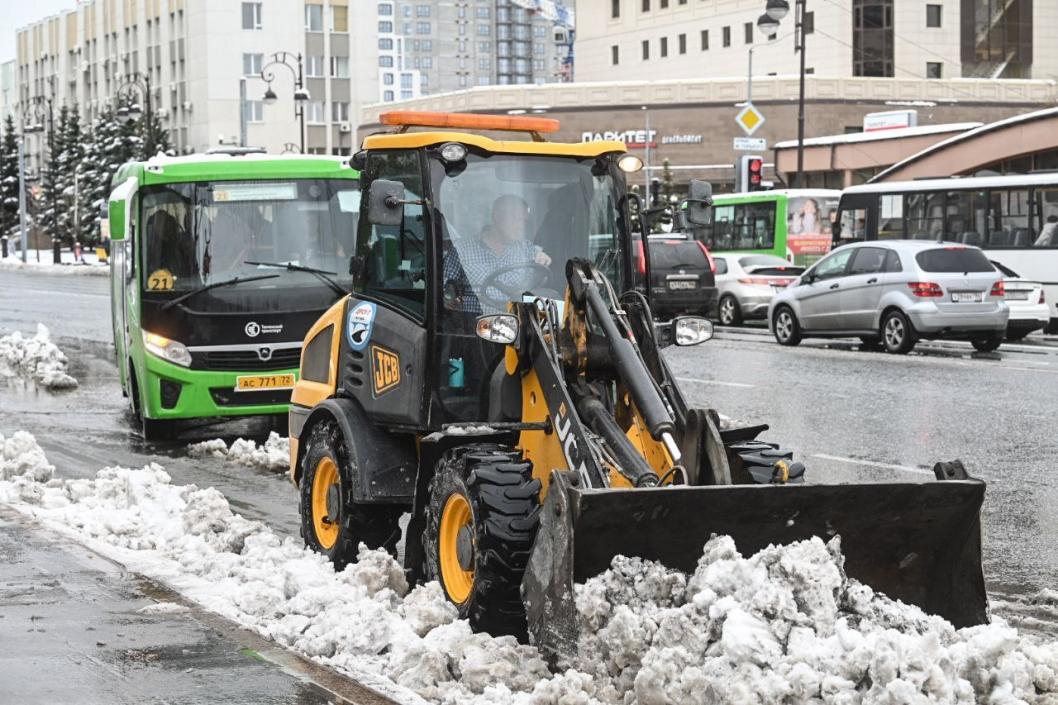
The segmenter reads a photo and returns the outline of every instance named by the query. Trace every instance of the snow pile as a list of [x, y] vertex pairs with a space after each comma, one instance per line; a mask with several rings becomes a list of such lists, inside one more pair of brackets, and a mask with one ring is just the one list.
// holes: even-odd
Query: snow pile
[[1019, 703], [1053, 702], [1058, 689], [1058, 644], [1039, 645], [1002, 622], [958, 631], [943, 620], [881, 596], [845, 577], [837, 541], [811, 540], [742, 557], [727, 536], [709, 540], [695, 572], [688, 576], [641, 559], [617, 557], [610, 569], [576, 589], [576, 605], [582, 627], [578, 654], [557, 675], [549, 673], [535, 648], [472, 632], [433, 582], [410, 590], [400, 566], [385, 552], [362, 549], [359, 562], [336, 574], [324, 558], [235, 513], [217, 490], [173, 485], [162, 467], [105, 468], [93, 479], [58, 480], [32, 436], [21, 432], [0, 441], [0, 500], [72, 534], [135, 570], [172, 586], [194, 601], [323, 664], [329, 665], [405, 702], [541, 705], [728, 703]]
[[67, 356], [51, 341], [48, 328], [38, 322], [36, 334], [31, 337], [25, 337], [18, 331], [6, 336], [0, 337], [0, 377], [21, 377], [32, 380], [51, 390], [71, 389], [78, 386], [77, 380], [67, 374]]
[[729, 536], [710, 539], [691, 577], [638, 558], [616, 557], [610, 569], [578, 588], [576, 600], [582, 627], [578, 659], [573, 665], [594, 678], [595, 697], [606, 703], [670, 704], [763, 702], [876, 703], [1034, 703], [1046, 693], [1058, 703], [1058, 643], [1041, 645], [998, 620], [990, 625], [957, 630], [944, 620], [888, 598], [845, 576], [838, 539], [826, 544], [817, 538], [782, 547], [772, 546], [747, 559], [739, 554]]
[[223, 439], [214, 439], [188, 445], [188, 453], [193, 457], [210, 457], [222, 459], [248, 466], [271, 470], [285, 470], [289, 464], [289, 438], [281, 436], [273, 431], [263, 445], [258, 445], [252, 440], [237, 438], [229, 448]]

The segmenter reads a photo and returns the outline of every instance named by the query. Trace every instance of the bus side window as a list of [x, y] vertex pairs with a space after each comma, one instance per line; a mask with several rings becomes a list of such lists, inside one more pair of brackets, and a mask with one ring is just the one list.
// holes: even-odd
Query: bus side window
[[1031, 225], [1037, 228], [1038, 235], [1030, 246], [1037, 247], [1058, 247], [1058, 187], [1048, 189], [1038, 189], [1035, 193], [1036, 213]]

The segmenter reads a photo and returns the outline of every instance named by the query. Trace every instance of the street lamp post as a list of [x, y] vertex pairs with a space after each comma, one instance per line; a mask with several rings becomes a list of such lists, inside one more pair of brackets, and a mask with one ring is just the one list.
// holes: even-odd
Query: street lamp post
[[[798, 133], [797, 146], [797, 173], [795, 185], [804, 188], [804, 145], [806, 58], [805, 44], [806, 30], [805, 22], [806, 14], [806, 0], [795, 0], [795, 51], [800, 53], [799, 70]], [[781, 21], [789, 13], [789, 2], [785, 0], [767, 0], [765, 12], [757, 21], [758, 27], [766, 34], [770, 36], [775, 34]]]
[[[25, 207], [25, 167], [24, 150], [26, 133], [46, 133], [46, 137], [37, 143], [40, 148], [37, 156], [38, 166], [38, 175], [42, 177], [47, 168], [47, 160], [53, 156], [54, 113], [53, 111], [54, 77], [50, 82], [52, 89], [52, 97], [41, 95], [34, 96], [29, 100], [23, 120], [22, 137], [20, 141], [20, 223], [23, 252], [23, 261], [25, 261], [26, 234]], [[48, 197], [53, 215], [55, 214], [55, 197], [53, 189], [49, 189]], [[53, 255], [54, 263], [59, 263], [61, 256], [57, 253]], [[39, 248], [36, 253], [37, 262], [40, 260]], [[25, 122], [27, 117], [32, 121], [28, 126]]]
[[278, 98], [271, 86], [275, 76], [272, 66], [283, 66], [290, 70], [294, 80], [294, 113], [299, 121], [300, 143], [300, 152], [305, 154], [305, 136], [304, 107], [306, 102], [310, 99], [310, 95], [304, 86], [302, 55], [284, 51], [278, 51], [271, 56], [269, 62], [262, 67], [260, 75], [267, 85], [262, 101], [267, 105], [274, 104]]
[[124, 92], [129, 101], [133, 90], [140, 90], [143, 96], [145, 112], [141, 112], [138, 104], [119, 105], [117, 112], [118, 117], [130, 121], [138, 120], [141, 116], [145, 118], [144, 137], [144, 153], [148, 159], [153, 155], [154, 147], [152, 115], [152, 96], [150, 75], [137, 72], [126, 74], [121, 80], [116, 91], [119, 96]]

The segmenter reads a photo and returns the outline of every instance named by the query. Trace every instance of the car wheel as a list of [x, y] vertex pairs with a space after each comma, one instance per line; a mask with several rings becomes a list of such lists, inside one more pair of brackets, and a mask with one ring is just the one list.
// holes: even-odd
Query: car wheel
[[901, 311], [895, 309], [886, 313], [883, 317], [880, 328], [882, 344], [887, 352], [895, 354], [906, 354], [914, 347], [916, 342], [913, 328], [909, 320]]
[[774, 335], [779, 344], [789, 346], [795, 346], [799, 344], [802, 338], [801, 329], [796, 317], [790, 307], [784, 306], [777, 310], [774, 317], [773, 324]]
[[1004, 337], [1000, 334], [994, 334], [989, 336], [971, 339], [971, 343], [975, 349], [980, 352], [991, 352], [997, 350], [1002, 343]]
[[729, 326], [736, 326], [742, 324], [742, 316], [739, 304], [733, 296], [729, 295], [724, 295], [719, 302], [719, 320], [722, 325]]

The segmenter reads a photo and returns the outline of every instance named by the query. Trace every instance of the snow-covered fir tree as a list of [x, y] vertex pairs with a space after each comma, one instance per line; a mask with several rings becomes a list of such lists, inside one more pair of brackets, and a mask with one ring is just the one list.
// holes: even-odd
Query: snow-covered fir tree
[[120, 166], [131, 160], [142, 158], [143, 144], [139, 121], [129, 123], [118, 118], [115, 108], [108, 105], [93, 122], [90, 139], [85, 140], [85, 149], [78, 175], [78, 191], [82, 194], [79, 239], [83, 245], [90, 245], [98, 242], [100, 237], [99, 223], [101, 211], [110, 195], [112, 177]]
[[76, 106], [61, 117], [56, 144], [55, 157], [52, 161], [56, 172], [55, 192], [58, 209], [56, 221], [56, 233], [65, 245], [72, 245], [75, 238], [79, 215], [83, 216], [81, 209], [79, 173], [84, 155], [85, 146], [83, 142], [85, 136], [82, 132], [79, 114]]
[[56, 120], [49, 125], [51, 130], [44, 141], [45, 157], [40, 180], [40, 190], [37, 196], [37, 225], [49, 236], [54, 238], [59, 235], [58, 222], [63, 205], [60, 201], [62, 175], [58, 171], [57, 156], [64, 150], [63, 127], [69, 118], [69, 109], [63, 104]]
[[4, 122], [2, 137], [0, 137], [0, 235], [12, 235], [17, 230], [19, 201], [18, 196], [18, 139], [13, 118], [9, 114]]

